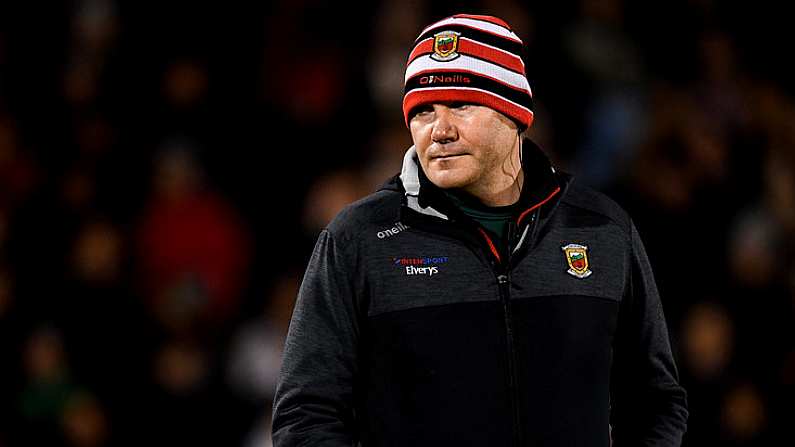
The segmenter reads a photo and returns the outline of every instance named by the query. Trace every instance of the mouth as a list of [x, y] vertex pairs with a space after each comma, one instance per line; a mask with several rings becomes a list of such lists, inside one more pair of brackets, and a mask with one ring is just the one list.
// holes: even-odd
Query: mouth
[[461, 157], [462, 157], [468, 154], [465, 153], [453, 153], [449, 154], [441, 154], [430, 156], [431, 160], [449, 160]]

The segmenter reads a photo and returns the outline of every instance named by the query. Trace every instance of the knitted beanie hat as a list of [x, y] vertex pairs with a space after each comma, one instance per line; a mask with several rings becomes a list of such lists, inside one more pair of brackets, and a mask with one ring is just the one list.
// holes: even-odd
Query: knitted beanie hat
[[425, 28], [416, 40], [408, 59], [404, 82], [403, 112], [407, 127], [413, 110], [420, 105], [442, 102], [465, 102], [487, 106], [513, 119], [523, 131], [533, 123], [532, 96], [521, 55], [523, 43], [506, 22], [496, 17], [479, 15], [458, 14], [441, 20]]

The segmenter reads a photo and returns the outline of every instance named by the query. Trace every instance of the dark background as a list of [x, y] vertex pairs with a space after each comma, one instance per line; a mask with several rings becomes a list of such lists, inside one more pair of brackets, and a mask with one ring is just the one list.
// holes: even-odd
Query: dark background
[[401, 156], [411, 142], [400, 109], [405, 60], [415, 37], [425, 25], [456, 12], [492, 14], [509, 21], [528, 46], [526, 59], [537, 115], [529, 134], [561, 168], [617, 200], [634, 217], [656, 272], [682, 380], [690, 395], [688, 446], [794, 445], [795, 393], [795, 112], [790, 15], [774, 2], [580, 0], [551, 2], [475, 1], [455, 3], [395, 0], [354, 3], [296, 0], [264, 3], [84, 0], [59, 3], [9, 2], [0, 3], [0, 446], [199, 445], [269, 445], [270, 407], [282, 343], [300, 277], [319, 229], [344, 205], [367, 194], [399, 169]]

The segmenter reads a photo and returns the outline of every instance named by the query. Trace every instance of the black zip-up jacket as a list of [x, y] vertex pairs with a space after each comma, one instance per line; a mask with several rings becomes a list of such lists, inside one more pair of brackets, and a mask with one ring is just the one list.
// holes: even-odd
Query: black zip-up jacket
[[661, 304], [646, 253], [632, 221], [618, 205], [599, 193], [578, 185], [569, 175], [555, 172], [543, 152], [526, 139], [522, 153], [526, 180], [520, 199], [524, 210], [509, 227], [506, 247], [497, 247], [487, 233], [460, 212], [422, 173], [413, 148], [407, 152], [401, 174], [374, 194], [345, 208], [319, 236], [299, 293], [286, 342], [282, 370], [274, 401], [273, 436], [274, 446], [609, 446], [611, 426], [614, 447], [679, 446], [687, 424], [686, 394], [678, 381]]

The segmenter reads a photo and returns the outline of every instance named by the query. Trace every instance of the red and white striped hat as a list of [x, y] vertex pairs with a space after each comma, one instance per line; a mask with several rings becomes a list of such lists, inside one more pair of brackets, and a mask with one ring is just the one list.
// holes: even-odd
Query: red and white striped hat
[[496, 17], [480, 15], [457, 14], [439, 21], [427, 27], [420, 33], [408, 58], [404, 82], [403, 111], [407, 126], [413, 110], [418, 106], [438, 102], [464, 102], [485, 105], [515, 120], [523, 130], [533, 122], [532, 95], [521, 56], [523, 43], [506, 22]]

